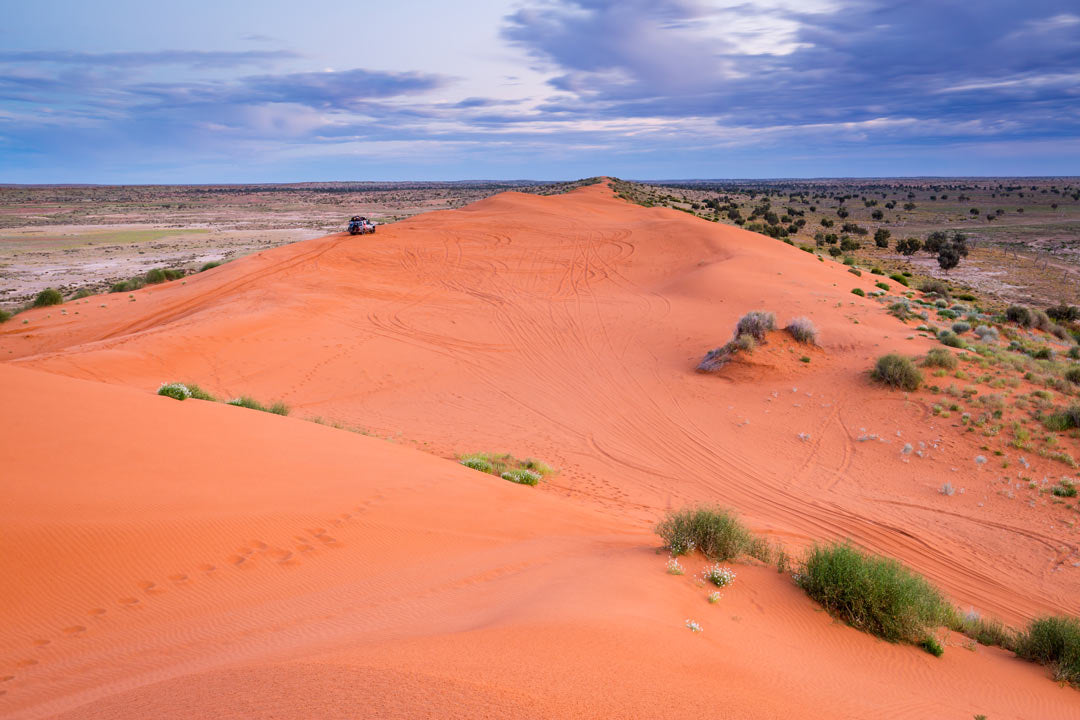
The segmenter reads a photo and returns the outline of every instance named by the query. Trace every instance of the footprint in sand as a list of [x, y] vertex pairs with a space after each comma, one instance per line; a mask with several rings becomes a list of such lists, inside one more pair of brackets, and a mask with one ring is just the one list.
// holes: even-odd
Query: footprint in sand
[[88, 611], [88, 615], [97, 616], [103, 615], [108, 611], [103, 608], [93, 608]]
[[16, 663], [16, 667], [22, 668], [31, 666], [39, 664], [39, 661], [35, 659], [24, 659]]
[[134, 607], [136, 605], [140, 602], [138, 598], [132, 597], [123, 597], [118, 599], [118, 602], [123, 605], [130, 607]]
[[306, 553], [311, 552], [315, 550], [315, 548], [309, 544], [302, 544], [297, 546], [298, 551]]
[[241, 555], [233, 555], [228, 558], [231, 563], [236, 566], [241, 566], [245, 563], [247, 558]]
[[267, 550], [269, 546], [264, 542], [257, 540], [250, 542], [255, 548], [261, 551]]
[[4, 682], [8, 682], [14, 679], [16, 677], [13, 675], [7, 675], [3, 676], [0, 676], [0, 683]]
[[37, 639], [33, 641], [33, 646], [40, 648], [44, 647], [50, 644], [52, 640], [46, 639]]
[[181, 573], [177, 573], [169, 576], [168, 579], [175, 583], [186, 583], [189, 579], [188, 575]]
[[139, 586], [145, 593], [153, 595], [161, 594], [165, 591], [158, 587], [156, 583], [148, 580], [139, 582]]
[[213, 572], [217, 569], [215, 565], [209, 564], [203, 564], [199, 566], [200, 570], [207, 573]]
[[87, 629], [86, 626], [80, 625], [74, 625], [64, 628], [63, 627], [63, 632], [68, 635], [77, 635], [86, 632]]

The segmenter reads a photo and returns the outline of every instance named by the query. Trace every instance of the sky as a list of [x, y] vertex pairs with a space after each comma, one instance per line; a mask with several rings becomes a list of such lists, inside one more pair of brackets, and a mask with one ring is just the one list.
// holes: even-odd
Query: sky
[[1047, 175], [1080, 175], [1080, 4], [1075, 0], [516, 0], [279, 1], [189, 0], [183, 3], [149, 3], [144, 0], [6, 2], [0, 29], [0, 183], [182, 183], [494, 179], [569, 179], [605, 174], [631, 179]]

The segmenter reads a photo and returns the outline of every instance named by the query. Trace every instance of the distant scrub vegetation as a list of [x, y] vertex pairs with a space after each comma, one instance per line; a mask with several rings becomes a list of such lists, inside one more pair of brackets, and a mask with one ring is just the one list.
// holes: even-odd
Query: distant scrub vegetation
[[143, 275], [134, 277], [128, 280], [118, 282], [111, 286], [110, 293], [131, 292], [140, 289], [149, 284], [158, 284], [174, 280], [179, 279], [185, 276], [185, 271], [181, 269], [159, 268], [155, 268], [150, 270]]
[[64, 301], [62, 294], [57, 290], [53, 288], [46, 288], [37, 294], [33, 302], [33, 307], [42, 307], [62, 304]]

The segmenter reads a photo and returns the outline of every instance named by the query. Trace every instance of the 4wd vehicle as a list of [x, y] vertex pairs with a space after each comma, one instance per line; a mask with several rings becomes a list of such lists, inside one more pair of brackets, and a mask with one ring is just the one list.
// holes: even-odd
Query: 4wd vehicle
[[374, 233], [376, 226], [373, 222], [362, 216], [354, 216], [350, 221], [348, 227], [348, 232], [352, 235], [361, 234]]

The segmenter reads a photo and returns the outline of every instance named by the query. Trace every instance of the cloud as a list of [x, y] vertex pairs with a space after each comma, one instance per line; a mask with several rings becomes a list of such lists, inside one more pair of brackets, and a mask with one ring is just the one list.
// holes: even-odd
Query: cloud
[[[887, 0], [820, 2], [734, 2], [695, 0], [554, 0], [531, 3], [507, 17], [503, 36], [549, 70], [553, 96], [540, 109], [563, 116], [714, 117], [718, 123], [752, 127], [805, 126], [808, 131], [831, 122], [862, 122], [879, 116], [938, 121], [937, 127], [962, 127], [967, 120], [1011, 118], [1020, 133], [1059, 132], [1062, 121], [1076, 129], [1079, 119], [1064, 112], [1047, 119], [1046, 103], [1060, 101], [1062, 91], [1080, 69], [1080, 46], [1073, 28], [1076, 15], [1051, 12], [1068, 4], [1038, 0], [1022, 5], [1002, 0], [972, 4], [953, 0], [931, 3], [898, 3]], [[1061, 42], [1016, 43], [1016, 30], [1059, 34]], [[962, 98], [953, 96], [961, 90], [979, 90]]]
[[361, 69], [353, 69], [337, 72], [299, 73], [280, 75], [266, 75], [243, 78], [237, 85], [239, 94], [246, 99], [265, 102], [292, 102], [315, 107], [356, 109], [372, 99], [419, 93], [446, 86], [451, 79], [440, 75], [411, 72], [380, 72]]
[[297, 53], [285, 50], [251, 51], [220, 51], [164, 50], [157, 51], [96, 53], [48, 50], [44, 51], [12, 51], [0, 52], [0, 63], [40, 63], [94, 67], [128, 68], [155, 65], [180, 65], [198, 68], [223, 68], [266, 63], [299, 57]]

